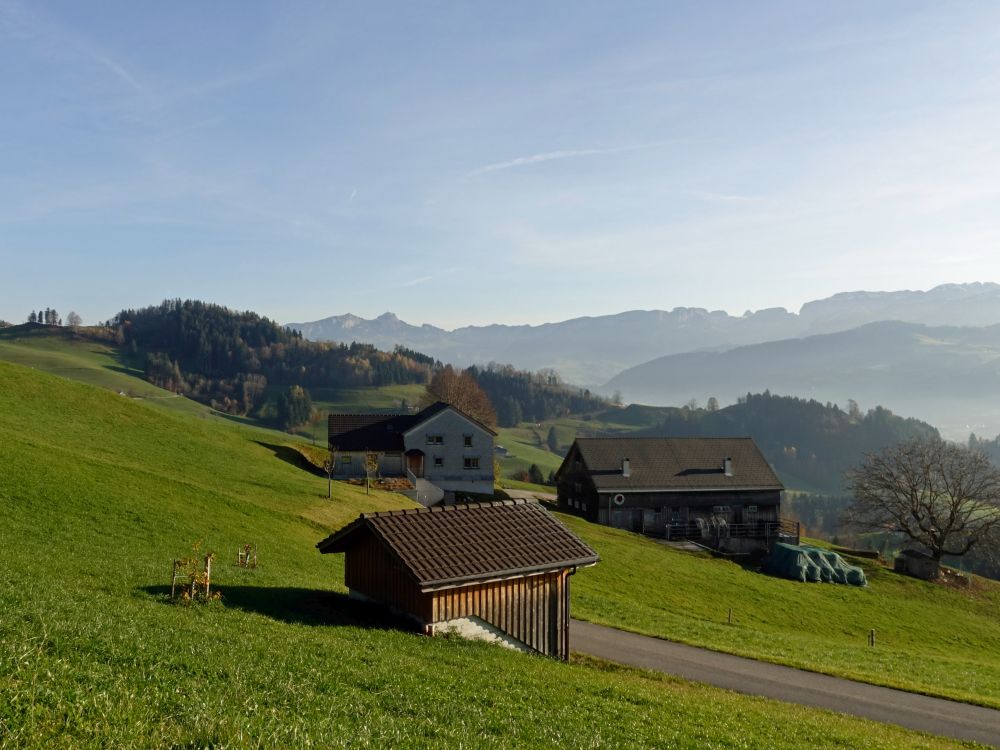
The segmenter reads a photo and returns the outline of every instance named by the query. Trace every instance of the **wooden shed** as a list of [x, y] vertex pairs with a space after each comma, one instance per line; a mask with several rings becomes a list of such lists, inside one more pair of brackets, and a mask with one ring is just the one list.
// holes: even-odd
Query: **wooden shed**
[[597, 563], [598, 555], [535, 501], [511, 500], [506, 501], [362, 514], [358, 519], [317, 544], [320, 553], [345, 553], [345, 582], [353, 596], [379, 602], [416, 620], [426, 634], [449, 631], [567, 660], [569, 653], [569, 578], [579, 568]]

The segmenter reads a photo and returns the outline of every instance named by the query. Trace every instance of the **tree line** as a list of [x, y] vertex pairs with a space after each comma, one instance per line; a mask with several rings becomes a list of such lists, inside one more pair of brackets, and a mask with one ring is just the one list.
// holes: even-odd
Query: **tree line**
[[222, 306], [196, 301], [167, 300], [157, 306], [121, 311], [105, 324], [115, 342], [144, 365], [146, 378], [157, 385], [191, 397], [228, 413], [248, 414], [289, 427], [307, 420], [310, 411], [303, 405], [311, 402], [307, 388], [332, 386], [341, 387], [374, 386], [428, 382], [434, 368], [433, 359], [411, 356], [407, 350], [381, 351], [370, 345], [354, 343], [349, 345], [306, 341], [301, 335], [255, 313], [234, 311]]
[[495, 410], [498, 424], [504, 427], [514, 426], [524, 421], [539, 422], [575, 414], [602, 410], [609, 406], [608, 400], [585, 389], [570, 386], [563, 382], [558, 374], [552, 370], [530, 372], [518, 370], [511, 366], [492, 363], [487, 366], [472, 366], [466, 370], [487, 395]]
[[[27, 323], [37, 323], [46, 325], [63, 326], [63, 321], [56, 309], [47, 307], [44, 310], [40, 309], [37, 312], [32, 310], [27, 317]], [[74, 327], [82, 325], [82, 319], [76, 312], [72, 311], [67, 315], [66, 324]]]
[[636, 434], [677, 436], [751, 436], [784, 481], [822, 493], [837, 495], [844, 493], [846, 473], [867, 454], [895, 444], [918, 438], [939, 438], [935, 427], [916, 419], [899, 417], [880, 405], [863, 413], [853, 402], [846, 411], [835, 404], [765, 393], [741, 396], [737, 404], [715, 411], [687, 408], [667, 409], [667, 415], [659, 425]]

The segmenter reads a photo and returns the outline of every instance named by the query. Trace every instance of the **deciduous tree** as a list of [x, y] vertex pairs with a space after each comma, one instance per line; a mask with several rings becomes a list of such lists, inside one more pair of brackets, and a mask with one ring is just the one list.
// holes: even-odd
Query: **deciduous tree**
[[938, 561], [943, 555], [962, 556], [978, 545], [996, 544], [1000, 535], [1000, 470], [982, 453], [936, 439], [915, 439], [867, 455], [862, 463], [847, 475], [854, 499], [846, 514], [847, 520], [858, 529], [900, 533], [923, 547]]
[[424, 405], [439, 401], [447, 403], [491, 428], [496, 426], [496, 413], [489, 399], [471, 374], [466, 371], [456, 372], [450, 364], [436, 372], [427, 386], [423, 401]]

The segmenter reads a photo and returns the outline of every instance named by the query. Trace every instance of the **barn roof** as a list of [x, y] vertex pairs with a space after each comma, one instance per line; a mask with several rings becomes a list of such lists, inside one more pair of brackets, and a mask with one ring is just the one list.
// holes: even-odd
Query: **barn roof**
[[397, 557], [412, 577], [423, 587], [428, 588], [594, 564], [599, 560], [596, 553], [535, 501], [508, 500], [504, 501], [363, 514], [355, 521], [317, 544], [321, 553], [344, 552], [354, 545], [359, 534], [372, 533]]
[[443, 402], [436, 402], [414, 414], [331, 413], [328, 418], [328, 438], [331, 445], [336, 445], [339, 450], [346, 451], [370, 450], [375, 451], [402, 451], [404, 447], [404, 434], [410, 430], [449, 408], [495, 436], [494, 431], [453, 406]]
[[[596, 488], [603, 491], [658, 490], [669, 491], [735, 489], [783, 489], [783, 485], [752, 439], [748, 437], [727, 438], [616, 437], [612, 438], [576, 438], [575, 446]], [[623, 476], [622, 459], [629, 459], [629, 476]], [[725, 473], [725, 461], [731, 459], [731, 476]], [[573, 460], [575, 451], [571, 450], [565, 461]]]

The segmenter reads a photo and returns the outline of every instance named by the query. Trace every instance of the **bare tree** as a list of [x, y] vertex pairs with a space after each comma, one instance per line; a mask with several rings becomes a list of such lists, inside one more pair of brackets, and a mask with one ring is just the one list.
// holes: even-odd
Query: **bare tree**
[[83, 322], [81, 316], [74, 311], [71, 311], [67, 316], [67, 324], [72, 327], [76, 327], [82, 325]]
[[332, 476], [335, 471], [337, 463], [337, 446], [330, 446], [327, 457], [324, 459], [323, 468], [328, 477], [328, 499], [332, 498]]
[[364, 467], [366, 479], [366, 494], [370, 494], [371, 477], [378, 471], [379, 461], [379, 454], [373, 451], [366, 451], [364, 455]]
[[924, 547], [938, 561], [943, 555], [962, 556], [978, 545], [986, 545], [1000, 537], [1000, 472], [984, 454], [934, 438], [912, 440], [866, 456], [863, 463], [847, 474], [854, 498], [846, 513], [846, 520], [859, 529], [900, 533]]

